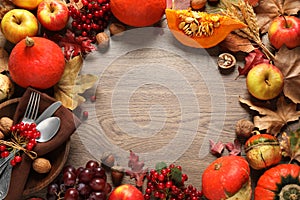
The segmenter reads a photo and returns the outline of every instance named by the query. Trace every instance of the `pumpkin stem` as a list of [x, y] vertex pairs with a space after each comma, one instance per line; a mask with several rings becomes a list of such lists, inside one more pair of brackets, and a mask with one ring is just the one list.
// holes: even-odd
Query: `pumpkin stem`
[[285, 185], [281, 190], [279, 195], [279, 199], [282, 200], [298, 200], [300, 196], [300, 186], [296, 184], [287, 184], [289, 185]]
[[219, 170], [221, 167], [221, 163], [218, 163], [214, 165], [214, 168], [215, 170]]
[[32, 47], [34, 44], [34, 40], [31, 38], [27, 36], [26, 35], [25, 42], [26, 46], [28, 47]]

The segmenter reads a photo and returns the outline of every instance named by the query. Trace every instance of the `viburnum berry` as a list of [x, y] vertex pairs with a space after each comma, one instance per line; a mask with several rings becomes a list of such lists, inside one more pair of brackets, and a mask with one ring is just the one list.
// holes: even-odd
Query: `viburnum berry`
[[3, 158], [7, 157], [10, 153], [10, 152], [6, 150], [2, 152], [1, 153], [1, 157]]
[[22, 161], [22, 157], [18, 155], [17, 154], [14, 158], [14, 159], [16, 163], [20, 163]]
[[6, 145], [2, 144], [0, 146], [0, 150], [1, 152], [6, 150]]

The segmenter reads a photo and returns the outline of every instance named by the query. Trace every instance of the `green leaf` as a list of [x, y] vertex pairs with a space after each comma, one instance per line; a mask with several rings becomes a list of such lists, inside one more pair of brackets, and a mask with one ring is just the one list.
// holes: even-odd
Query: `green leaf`
[[157, 172], [160, 172], [162, 169], [167, 168], [167, 164], [164, 162], [160, 162], [156, 164], [155, 168]]
[[182, 176], [182, 172], [177, 168], [175, 167], [171, 169], [171, 178], [175, 183], [176, 184], [181, 184]]

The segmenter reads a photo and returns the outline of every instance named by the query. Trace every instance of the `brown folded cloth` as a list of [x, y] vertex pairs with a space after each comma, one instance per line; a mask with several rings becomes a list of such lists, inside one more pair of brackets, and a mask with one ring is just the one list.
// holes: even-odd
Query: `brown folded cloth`
[[[63, 106], [62, 106], [52, 115], [59, 117], [61, 121], [61, 125], [59, 130], [55, 136], [50, 141], [42, 143], [37, 143], [33, 150], [37, 153], [38, 157], [50, 152], [60, 146], [68, 140], [71, 135], [76, 129], [80, 123], [80, 121], [70, 110]], [[10, 187], [6, 200], [17, 200], [22, 199], [22, 195], [25, 188], [26, 183], [31, 167], [33, 160], [26, 155], [24, 153], [22, 156], [22, 162], [15, 166], [13, 169], [10, 185]], [[15, 124], [21, 121], [25, 112], [29, 99], [31, 92], [34, 91], [39, 92], [41, 96], [39, 107], [39, 115], [49, 106], [56, 100], [44, 93], [38, 91], [31, 88], [27, 88], [25, 92], [21, 98], [18, 105], [13, 119]]]

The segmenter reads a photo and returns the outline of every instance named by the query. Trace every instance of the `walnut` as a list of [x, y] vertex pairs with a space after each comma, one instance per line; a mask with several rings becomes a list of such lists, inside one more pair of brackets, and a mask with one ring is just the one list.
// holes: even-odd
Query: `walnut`
[[235, 130], [236, 134], [239, 139], [245, 139], [249, 138], [252, 134], [253, 131], [255, 127], [253, 123], [250, 121], [246, 119], [242, 119], [240, 120], [236, 123], [236, 127]]
[[111, 35], [122, 35], [123, 33], [126, 29], [127, 28], [123, 25], [119, 23], [111, 23], [110, 27], [109, 25], [109, 30]]
[[38, 158], [34, 160], [32, 166], [34, 170], [38, 173], [48, 173], [51, 169], [52, 168], [51, 164], [49, 160], [45, 158]]
[[7, 117], [2, 117], [0, 120], [0, 130], [3, 134], [8, 135], [9, 132], [11, 127], [12, 127], [13, 123], [13, 120], [11, 118]]

